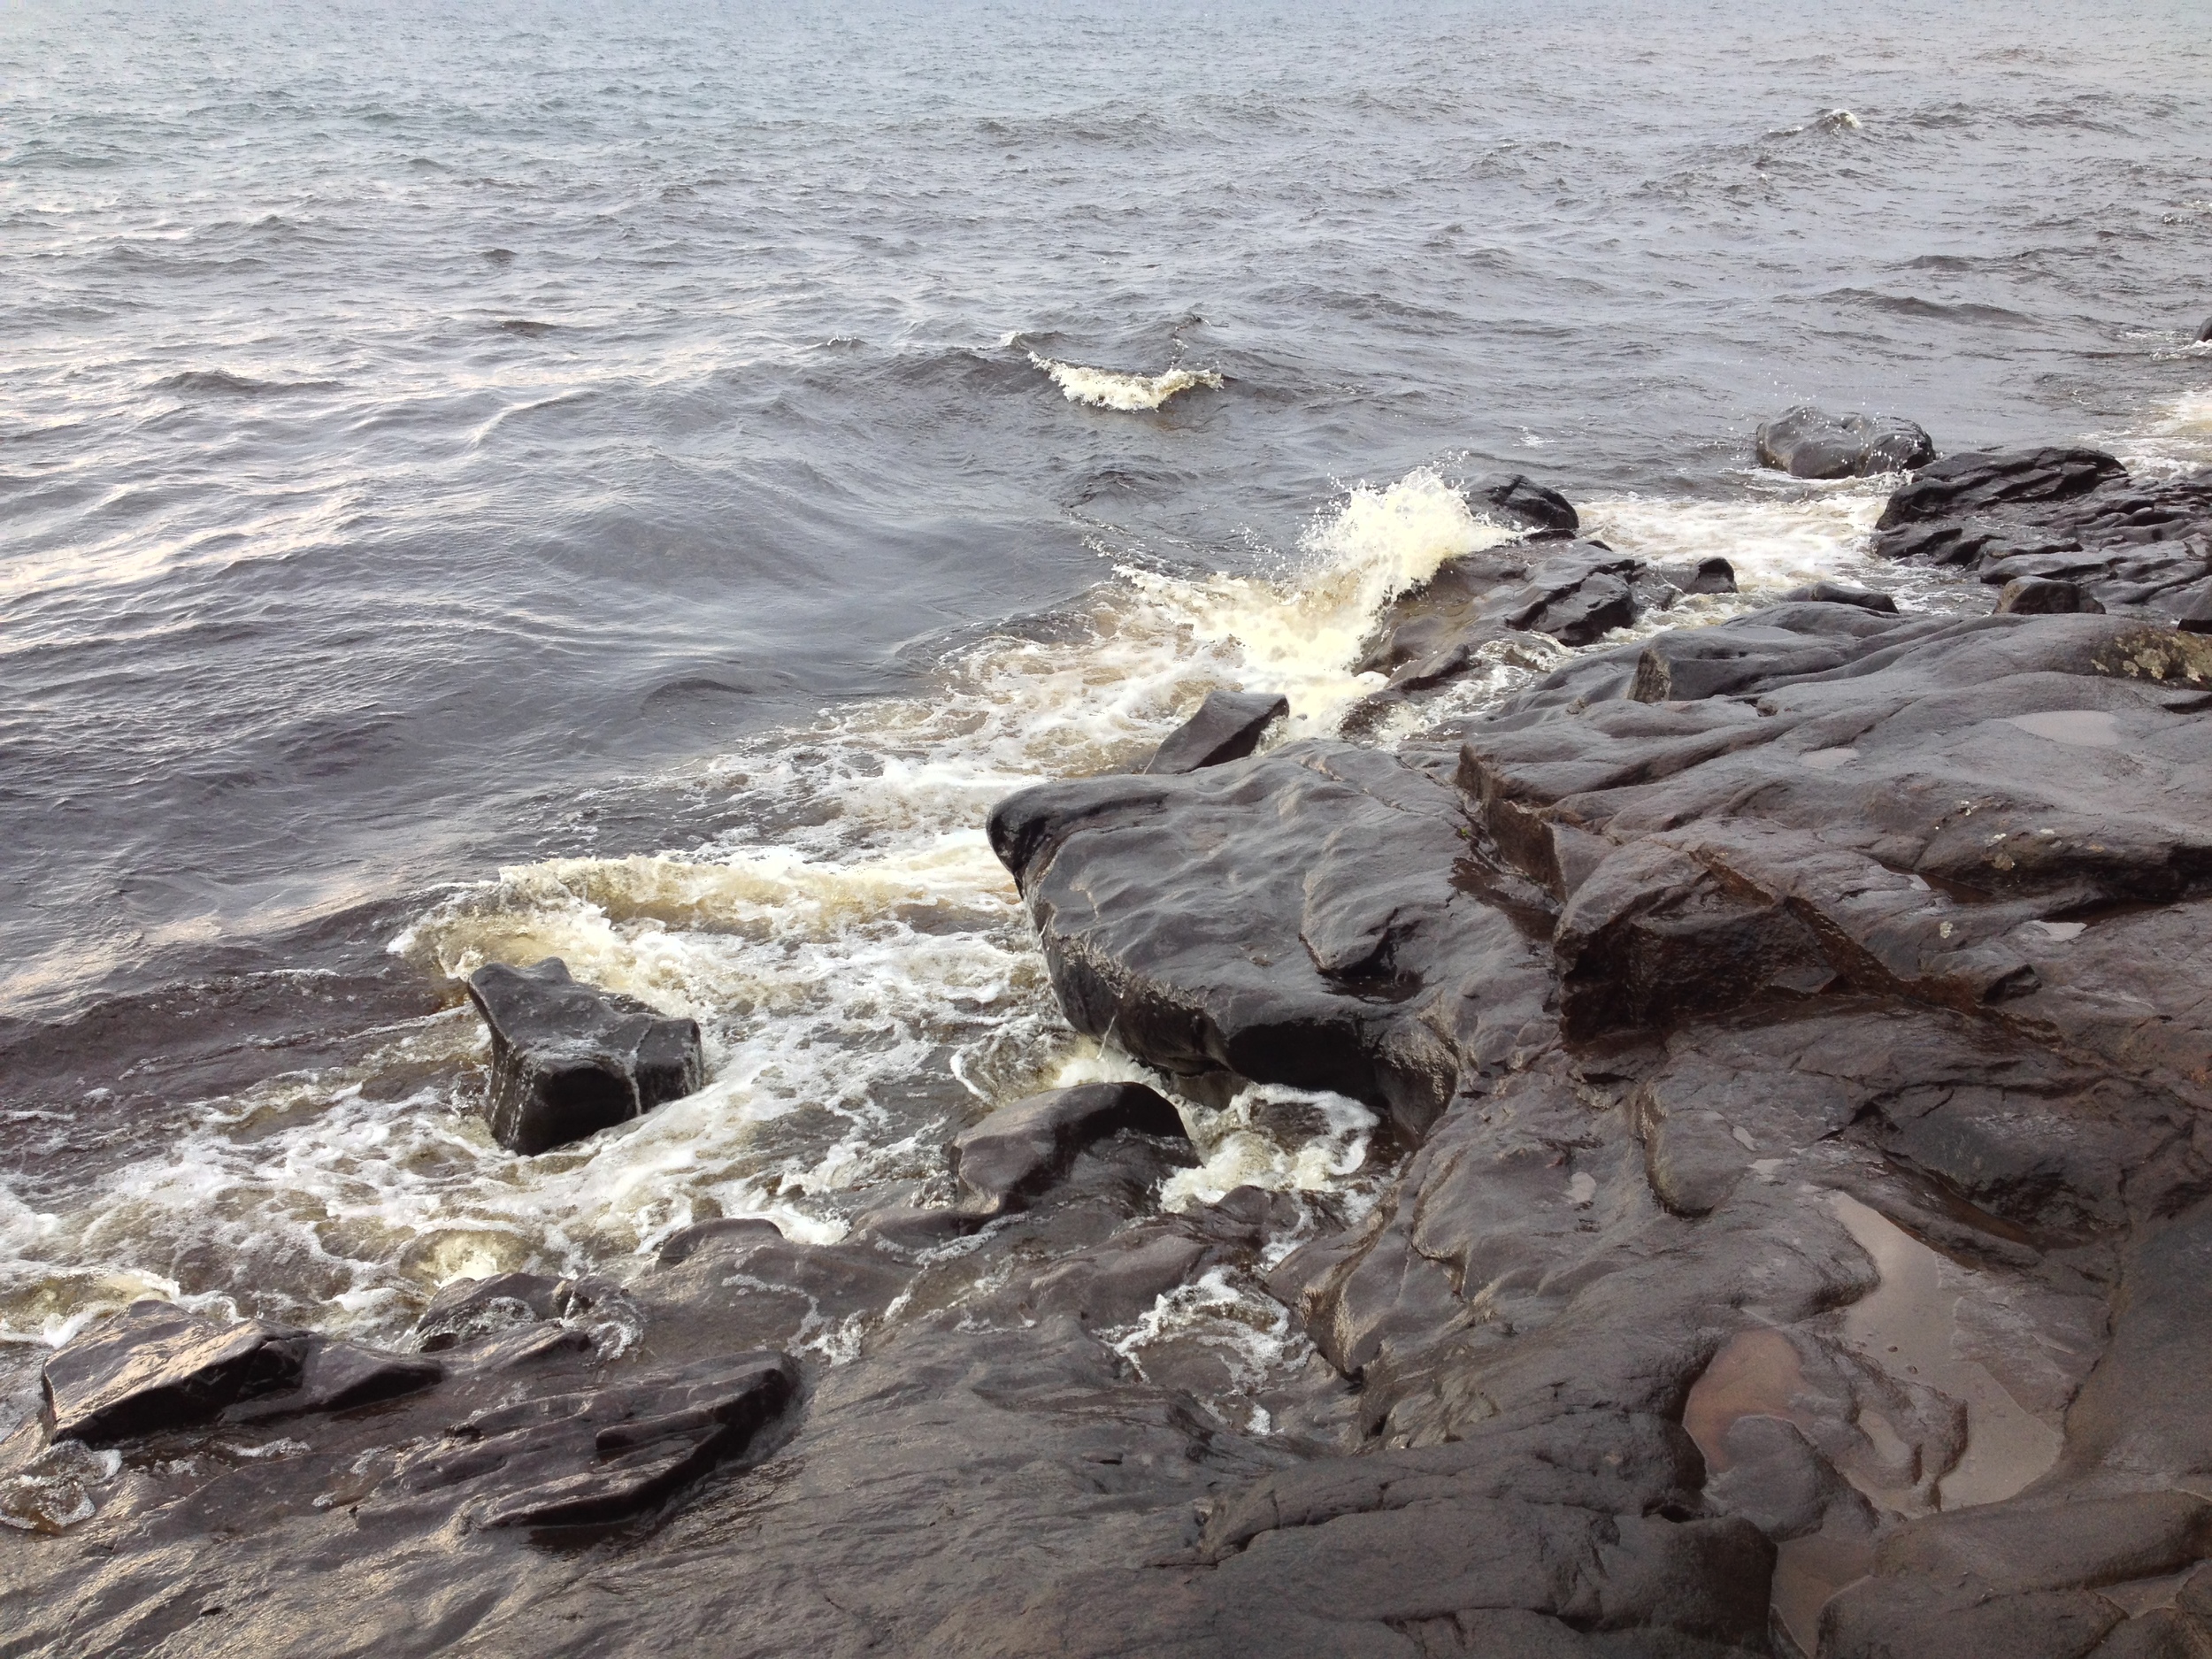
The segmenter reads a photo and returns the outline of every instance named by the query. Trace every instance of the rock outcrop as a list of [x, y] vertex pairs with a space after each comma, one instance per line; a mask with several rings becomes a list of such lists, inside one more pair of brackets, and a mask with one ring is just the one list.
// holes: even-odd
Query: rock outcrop
[[[47, 1533], [0, 1560], [0, 1644], [10, 1651], [1034, 1655], [1661, 1655], [1667, 1659], [2131, 1659], [2212, 1645], [2212, 641], [2110, 595], [2114, 575], [2080, 577], [2085, 603], [2018, 603], [1987, 617], [1903, 613], [1869, 591], [1818, 586], [1745, 617], [1584, 651], [1501, 705], [1395, 750], [1313, 740], [1183, 771], [1113, 774], [1024, 789], [990, 817], [1069, 1022], [1172, 1079], [1194, 1123], [1379, 1119], [1372, 1177], [1345, 1191], [1204, 1187], [1177, 1107], [1135, 1083], [1059, 1089], [949, 1123], [947, 1170], [909, 1173], [838, 1242], [804, 1244], [757, 1217], [697, 1221], [611, 1279], [517, 1272], [447, 1286], [394, 1350], [143, 1307], [81, 1335], [47, 1363], [48, 1413], [0, 1446], [0, 1518]], [[2101, 524], [2138, 488], [2086, 451], [1938, 464], [1898, 495], [1885, 538], [1975, 524], [2011, 540]], [[1491, 626], [1473, 578], [1400, 602], [1395, 635]], [[1555, 541], [1511, 557], [1598, 557]]]
[[1808, 480], [1833, 480], [1906, 471], [1924, 466], [1936, 457], [1932, 442], [1919, 426], [1897, 417], [1859, 414], [1838, 417], [1802, 405], [1757, 428], [1755, 449], [1762, 465]]
[[2112, 456], [2081, 449], [2042, 449], [1952, 457], [1930, 467], [1892, 498], [1878, 524], [1874, 549], [1885, 557], [1962, 567], [2001, 589], [2017, 580], [2062, 582], [2075, 588], [2077, 611], [2093, 603], [2104, 611], [2203, 631], [2212, 628], [2212, 474], [2201, 472], [2139, 484]]
[[700, 1033], [695, 1021], [664, 1016], [634, 999], [573, 981], [560, 958], [549, 957], [526, 970], [491, 963], [470, 976], [469, 995], [489, 1030], [493, 1048], [491, 1081], [485, 1110], [495, 1139], [512, 1151], [532, 1156], [586, 1138], [696, 1090], [704, 1079]]

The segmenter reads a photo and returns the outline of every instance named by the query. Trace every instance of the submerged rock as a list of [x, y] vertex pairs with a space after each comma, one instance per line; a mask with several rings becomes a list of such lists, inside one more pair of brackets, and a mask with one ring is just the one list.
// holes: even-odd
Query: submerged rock
[[1803, 405], [1759, 426], [1755, 440], [1761, 464], [1806, 480], [1832, 480], [1904, 471], [1926, 465], [1936, 453], [1928, 434], [1916, 424], [1896, 417], [1858, 414], [1837, 417]]
[[1141, 771], [1155, 774], [1184, 773], [1251, 755], [1269, 726], [1289, 714], [1288, 699], [1270, 694], [1243, 694], [1217, 690], [1208, 695], [1197, 713], [1165, 738]]
[[492, 1076], [485, 1112], [495, 1139], [512, 1151], [532, 1156], [580, 1140], [697, 1090], [704, 1079], [700, 1033], [695, 1020], [664, 1016], [634, 999], [573, 981], [561, 959], [549, 956], [526, 971], [491, 963], [471, 976], [468, 994], [489, 1028], [493, 1045]]

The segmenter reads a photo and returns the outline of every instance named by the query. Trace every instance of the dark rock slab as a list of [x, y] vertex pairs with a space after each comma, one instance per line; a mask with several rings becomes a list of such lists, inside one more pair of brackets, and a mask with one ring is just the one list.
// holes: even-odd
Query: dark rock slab
[[2101, 614], [2104, 607], [2077, 581], [2032, 577], [2016, 577], [2005, 583], [1995, 608], [2001, 614]]
[[1164, 1097], [1141, 1083], [1100, 1083], [1048, 1091], [998, 1109], [956, 1137], [949, 1149], [952, 1171], [965, 1208], [987, 1217], [1018, 1209], [1064, 1175], [1079, 1152], [1099, 1139], [1124, 1131], [1187, 1140], [1181, 1117]]
[[1165, 738], [1141, 771], [1156, 774], [1182, 773], [1248, 757], [1254, 751], [1268, 726], [1290, 712], [1287, 699], [1279, 695], [1215, 690], [1208, 695], [1197, 713]]
[[1113, 1040], [1146, 1063], [1192, 1079], [1222, 1075], [1342, 1092], [1380, 1107], [1417, 1134], [1448, 1100], [1465, 1068], [1502, 1064], [1525, 1024], [1543, 1021], [1544, 973], [1529, 939], [1511, 916], [1472, 896], [1461, 803], [1449, 787], [1389, 756], [1343, 744], [1304, 743], [1180, 778], [1103, 778], [1038, 787], [1003, 802], [991, 818], [992, 845], [1018, 880], [1039, 931], [1056, 990], [1076, 1028]]
[[1869, 416], [1859, 412], [1840, 418], [1802, 405], [1758, 427], [1755, 440], [1761, 464], [1807, 480], [1832, 480], [1901, 471], [1924, 466], [1935, 458], [1934, 447], [1927, 434], [1915, 423], [1893, 416]]
[[1578, 512], [1563, 494], [1532, 480], [1520, 473], [1507, 481], [1482, 491], [1482, 499], [1508, 516], [1536, 532], [1536, 539], [1573, 536], [1580, 532]]
[[469, 995], [489, 1028], [493, 1045], [492, 1081], [485, 1111], [494, 1136], [503, 1147], [526, 1155], [545, 1152], [641, 1115], [662, 1103], [695, 1091], [704, 1079], [697, 1023], [665, 1017], [634, 999], [575, 982], [559, 958], [547, 958], [526, 971], [495, 963], [478, 970], [469, 981]]
[[1845, 584], [1824, 580], [1792, 589], [1780, 596], [1778, 603], [1816, 603], [1848, 604], [1869, 611], [1889, 615], [1899, 614], [1895, 597], [1888, 593], [1856, 588]]
[[682, 1228], [664, 1240], [657, 1255], [661, 1265], [679, 1265], [702, 1249], [720, 1242], [741, 1244], [781, 1241], [785, 1236], [778, 1225], [764, 1217], [717, 1217]]
[[1695, 565], [1662, 566], [1659, 574], [1683, 593], [1704, 595], [1732, 594], [1739, 592], [1734, 566], [1726, 557], [1713, 556], [1701, 559]]
[[[2212, 470], [2144, 483], [2131, 479], [2116, 459], [2095, 451], [2047, 449], [1957, 457], [1932, 467], [1891, 499], [1874, 541], [1882, 556], [1970, 568], [1983, 582], [2003, 588], [2016, 581], [2071, 585], [2079, 596], [2074, 605], [2197, 628], [2212, 625]], [[2063, 589], [2029, 588], [2002, 607], [2016, 612], [2026, 600], [2056, 610]]]
[[447, 1375], [443, 1364], [418, 1356], [388, 1353], [347, 1341], [319, 1341], [309, 1350], [298, 1389], [261, 1396], [225, 1412], [225, 1422], [248, 1424], [314, 1414], [344, 1411], [395, 1400], [435, 1386]]
[[227, 1325], [186, 1313], [167, 1303], [142, 1301], [57, 1353], [42, 1372], [51, 1437], [99, 1445], [209, 1421], [230, 1405], [300, 1385], [312, 1338], [258, 1321]]

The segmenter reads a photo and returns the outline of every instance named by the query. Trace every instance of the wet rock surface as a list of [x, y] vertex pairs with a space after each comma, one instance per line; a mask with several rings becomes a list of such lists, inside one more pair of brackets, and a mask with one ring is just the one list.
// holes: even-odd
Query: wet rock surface
[[1925, 465], [1936, 457], [1932, 442], [1919, 426], [1898, 417], [1854, 414], [1839, 418], [1809, 407], [1798, 407], [1757, 428], [1755, 443], [1760, 463], [1801, 479], [1826, 480], [1906, 471]]
[[[990, 816], [1068, 1019], [1174, 1086], [1094, 1082], [948, 1122], [945, 1164], [834, 1242], [807, 1243], [755, 1217], [695, 1221], [612, 1279], [512, 1273], [449, 1285], [392, 1352], [157, 1306], [88, 1329], [48, 1362], [51, 1410], [0, 1446], [0, 1652], [1102, 1655], [2139, 1655], [2212, 1647], [2212, 645], [2145, 606], [1916, 615], [1820, 588], [1733, 619], [1591, 649], [1434, 743], [1301, 742], [1190, 770], [1082, 778], [1022, 790]], [[2085, 451], [1930, 466], [1882, 533], [1995, 518], [2016, 538], [2133, 487]], [[1209, 1183], [1184, 1120], [1261, 1121], [1324, 1148], [1357, 1102], [1377, 1118], [1377, 1175], [1351, 1197]], [[1401, 602], [1386, 638], [1490, 625], [1474, 578]]]
[[[2200, 630], [2212, 626], [2212, 480], [2202, 472], [2155, 480], [2133, 480], [2116, 458], [2088, 449], [2047, 449], [1951, 457], [1929, 467], [1892, 498], [1879, 523], [1874, 549], [1890, 557], [1962, 567], [1992, 586], [2006, 589], [2015, 581], [2070, 584], [2077, 596], [2070, 610], [2099, 609]], [[2047, 610], [2060, 609], [2055, 588], [2023, 589]]]
[[485, 1110], [494, 1137], [511, 1150], [531, 1156], [580, 1140], [696, 1090], [704, 1079], [700, 1033], [695, 1021], [663, 1016], [635, 1000], [574, 981], [559, 958], [549, 957], [525, 970], [492, 963], [471, 976], [468, 995], [489, 1029], [493, 1047], [492, 1079]]
[[1248, 757], [1255, 750], [1268, 726], [1289, 713], [1288, 699], [1277, 695], [1214, 691], [1206, 697], [1198, 712], [1162, 742], [1142, 771], [1150, 773], [1179, 773]]

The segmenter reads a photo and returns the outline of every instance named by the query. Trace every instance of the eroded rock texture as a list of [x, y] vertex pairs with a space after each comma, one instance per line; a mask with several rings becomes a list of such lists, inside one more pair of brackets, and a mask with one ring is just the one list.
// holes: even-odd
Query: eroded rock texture
[[[49, 1413], [0, 1448], [0, 1515], [36, 1528], [0, 1557], [0, 1653], [1152, 1655], [1783, 1655], [2123, 1658], [2212, 1652], [2212, 641], [2117, 603], [1961, 618], [1895, 613], [1857, 590], [1814, 589], [1741, 618], [1585, 653], [1439, 746], [1307, 741], [1189, 771], [1079, 779], [1022, 791], [991, 815], [991, 842], [1018, 879], [1067, 1018], [1173, 1080], [1187, 1108], [1328, 1115], [1306, 1089], [1353, 1097], [1377, 1113], [1380, 1176], [1358, 1200], [1246, 1188], [1164, 1209], [1197, 1158], [1168, 1099], [1134, 1083], [1052, 1091], [951, 1125], [947, 1170], [907, 1184], [837, 1244], [802, 1244], [757, 1217], [705, 1220], [621, 1281], [512, 1274], [448, 1286], [392, 1353], [155, 1308], [90, 1329], [48, 1364]], [[2121, 483], [2097, 457], [1924, 472], [1901, 521], [1970, 511], [2038, 534]], [[1444, 583], [1393, 613], [1400, 634], [1491, 603]]]
[[1964, 567], [1996, 588], [2021, 581], [2068, 584], [2076, 595], [2067, 603], [2052, 588], [2016, 590], [2009, 609], [2080, 611], [2096, 608], [2203, 631], [2212, 628], [2212, 480], [2204, 472], [2162, 480], [2137, 481], [2111, 456], [2077, 448], [1958, 455], [1932, 465], [1892, 498], [1880, 522], [1875, 549], [1889, 557]]

